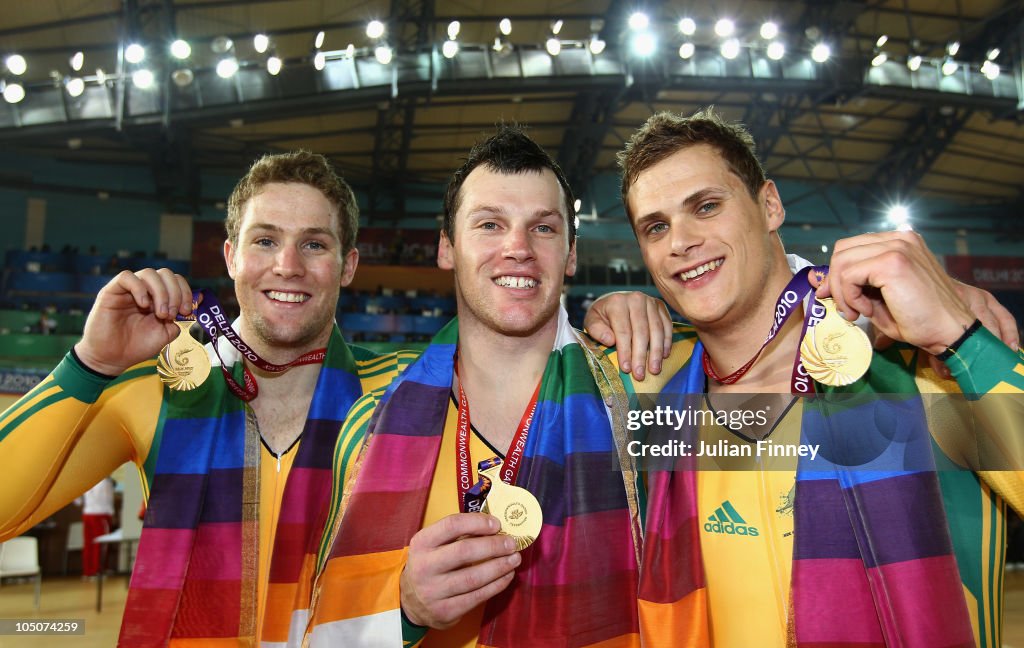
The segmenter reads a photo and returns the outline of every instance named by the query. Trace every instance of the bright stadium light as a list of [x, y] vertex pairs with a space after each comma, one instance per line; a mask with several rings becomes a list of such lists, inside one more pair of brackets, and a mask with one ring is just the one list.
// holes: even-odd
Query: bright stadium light
[[628, 23], [629, 28], [634, 31], [646, 30], [649, 25], [649, 18], [644, 12], [635, 12], [629, 16]]
[[646, 31], [635, 34], [631, 40], [630, 44], [632, 52], [637, 56], [644, 58], [651, 56], [657, 48], [657, 42], [653, 34]]
[[132, 64], [137, 64], [141, 62], [145, 59], [146, 52], [144, 47], [137, 43], [132, 43], [125, 48], [124, 53], [125, 60]]
[[282, 60], [277, 56], [270, 56], [267, 60], [266, 67], [267, 65], [267, 70], [270, 75], [275, 76], [281, 71], [282, 67]]
[[696, 22], [691, 18], [685, 17], [679, 20], [677, 27], [680, 33], [687, 36], [692, 36], [696, 30]]
[[9, 83], [4, 86], [3, 91], [3, 97], [8, 103], [15, 104], [23, 100], [25, 96], [25, 91], [22, 85], [18, 83]]
[[216, 66], [216, 72], [218, 76], [224, 79], [228, 79], [236, 74], [239, 68], [238, 60], [232, 56], [219, 60]]
[[459, 50], [459, 45], [457, 41], [453, 40], [448, 40], [443, 43], [442, 48], [442, 52], [444, 57], [450, 59], [454, 58], [457, 54]]
[[461, 25], [460, 21], [454, 20], [456, 21], [451, 21], [447, 27], [447, 32], [449, 40], [455, 40], [460, 33]]
[[191, 47], [188, 42], [182, 39], [178, 39], [173, 41], [170, 47], [170, 51], [173, 57], [180, 60], [187, 59], [191, 54]]
[[66, 82], [66, 90], [71, 97], [78, 97], [83, 94], [85, 87], [84, 79], [77, 77], [71, 77]]
[[887, 217], [890, 223], [894, 226], [899, 226], [908, 224], [910, 220], [910, 213], [908, 207], [898, 203], [890, 206], [887, 212]]
[[546, 51], [548, 52], [550, 56], [559, 56], [561, 49], [561, 41], [553, 36], [546, 40], [545, 47]]
[[714, 30], [716, 35], [722, 38], [727, 38], [733, 35], [735, 28], [734, 22], [730, 19], [726, 18], [722, 18], [715, 23]]
[[19, 54], [11, 54], [5, 60], [5, 65], [12, 74], [19, 76], [25, 73], [27, 69], [27, 63], [24, 57]]
[[315, 55], [313, 60], [314, 68], [319, 71], [324, 69], [326, 62], [326, 55], [321, 51], [317, 51]]
[[80, 71], [84, 64], [84, 53], [81, 51], [76, 51], [72, 56], [69, 61], [71, 69], [75, 71]]
[[393, 51], [391, 47], [386, 45], [376, 47], [374, 52], [376, 60], [382, 65], [386, 65], [390, 64], [393, 58]]
[[871, 66], [876, 67], [880, 66], [886, 62], [888, 58], [886, 52], [879, 52], [871, 61]]
[[767, 51], [767, 56], [773, 60], [781, 60], [785, 55], [785, 45], [783, 42], [776, 40], [768, 44]]
[[811, 56], [814, 61], [818, 63], [824, 63], [831, 57], [831, 49], [826, 43], [818, 43], [812, 48]]
[[721, 44], [720, 52], [724, 58], [731, 60], [736, 58], [740, 51], [740, 44], [738, 40], [739, 39], [731, 38]]
[[679, 53], [680, 58], [685, 60], [689, 59], [694, 55], [695, 51], [695, 45], [691, 42], [685, 42], [680, 45], [678, 53]]
[[922, 57], [918, 55], [914, 55], [909, 58], [907, 62], [907, 66], [910, 71], [917, 71], [921, 67], [922, 61]]
[[136, 70], [132, 74], [132, 81], [135, 86], [140, 89], [147, 89], [153, 86], [154, 80], [154, 75], [151, 70], [145, 68]]
[[265, 53], [269, 46], [269, 38], [266, 34], [260, 33], [253, 36], [253, 44], [254, 50], [258, 53]]
[[511, 34], [512, 28], [512, 24], [510, 18], [504, 18], [499, 21], [499, 30], [501, 34], [507, 36]]
[[779, 32], [777, 24], [771, 21], [767, 21], [761, 25], [759, 33], [762, 39], [770, 41], [776, 38]]
[[380, 38], [385, 33], [385, 25], [380, 20], [372, 20], [367, 24], [366, 31], [367, 38], [375, 39]]

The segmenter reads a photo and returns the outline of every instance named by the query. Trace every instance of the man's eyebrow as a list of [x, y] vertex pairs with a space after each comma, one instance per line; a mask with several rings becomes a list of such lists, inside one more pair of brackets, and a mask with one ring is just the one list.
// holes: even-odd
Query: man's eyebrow
[[[688, 195], [682, 202], [680, 206], [684, 208], [690, 208], [712, 197], [726, 196], [732, 192], [728, 188], [715, 186], [702, 188]], [[650, 221], [660, 219], [665, 217], [664, 211], [657, 210], [636, 218], [636, 228]]]
[[722, 196], [730, 193], [725, 187], [706, 187], [695, 192], [689, 195], [683, 202], [683, 207], [691, 207], [696, 204], [704, 201], [710, 197], [717, 196]]
[[[324, 227], [311, 227], [300, 230], [304, 235], [326, 235], [332, 237], [337, 237], [336, 233], [333, 229]], [[250, 230], [254, 230], [271, 231], [277, 233], [284, 232], [284, 229], [276, 225], [269, 223], [254, 223], [250, 226]]]
[[505, 210], [500, 205], [478, 204], [473, 206], [466, 211], [467, 214], [474, 214], [482, 212], [497, 214], [504, 213]]
[[637, 218], [635, 222], [634, 228], [639, 231], [649, 222], [664, 219], [664, 214], [659, 209], [658, 211], [654, 211]]

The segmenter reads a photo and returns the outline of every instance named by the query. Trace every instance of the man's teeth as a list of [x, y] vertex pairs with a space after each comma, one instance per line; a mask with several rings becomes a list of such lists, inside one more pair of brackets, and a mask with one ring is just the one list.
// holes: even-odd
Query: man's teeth
[[495, 279], [494, 282], [498, 285], [503, 287], [520, 288], [519, 289], [536, 287], [537, 281], [531, 278], [518, 276], [502, 276]]
[[309, 295], [298, 293], [271, 291], [267, 291], [266, 293], [272, 300], [293, 303], [301, 303], [309, 299]]
[[716, 269], [724, 263], [724, 259], [719, 259], [707, 263], [685, 272], [680, 273], [680, 276], [683, 281], [689, 281], [711, 270]]

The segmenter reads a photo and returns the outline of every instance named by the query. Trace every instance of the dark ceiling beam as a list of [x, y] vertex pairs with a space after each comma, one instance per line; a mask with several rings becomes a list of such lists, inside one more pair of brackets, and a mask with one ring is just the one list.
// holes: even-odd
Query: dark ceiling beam
[[[614, 117], [628, 92], [627, 86], [624, 82], [621, 86], [598, 89], [583, 89], [577, 95], [558, 150], [558, 161], [570, 186], [578, 198], [582, 198], [593, 176], [598, 154], [614, 122]], [[620, 40], [626, 27], [629, 13], [637, 6], [628, 0], [611, 0], [605, 14], [601, 19], [600, 37], [607, 43], [614, 44]], [[662, 1], [658, 0], [647, 4], [645, 8], [650, 14], [658, 15]]]
[[875, 166], [874, 172], [865, 184], [864, 202], [877, 202], [879, 198], [889, 202], [908, 200], [920, 181], [928, 172], [973, 113], [970, 109], [952, 109], [947, 106], [924, 107], [914, 118], [908, 120], [908, 127], [902, 138], [895, 142], [889, 154]]
[[[911, 118], [902, 138], [894, 143], [889, 154], [878, 163], [860, 198], [863, 219], [865, 207], [872, 207], [881, 199], [887, 201], [907, 200], [920, 182], [970, 119], [976, 108], [977, 104], [959, 105], [941, 100], [924, 105], [915, 117]], [[1010, 0], [995, 15], [986, 20], [984, 28], [971, 35], [970, 39], [961, 42], [961, 52], [956, 56], [964, 58], [983, 57], [988, 48], [998, 44], [1005, 46], [1008, 41], [1020, 33], [1024, 12], [1020, 0]], [[995, 20], [998, 15], [1004, 19]]]
[[1001, 58], [1005, 61], [1010, 59], [1014, 51], [1019, 49], [1019, 39], [1024, 31], [1024, 3], [1019, 0], [1007, 0], [1001, 9], [986, 17], [979, 33], [971, 36], [970, 40], [962, 43], [956, 58], [960, 60], [979, 61], [984, 59], [989, 49], [996, 47], [1002, 50]]
[[[372, 172], [369, 195], [369, 218], [373, 219], [382, 211], [404, 213], [406, 206], [406, 198], [401, 189], [404, 185], [415, 120], [417, 97], [404, 94], [390, 98], [378, 106], [375, 144], [372, 159]], [[392, 45], [400, 50], [421, 49], [429, 45], [434, 35], [434, 0], [391, 0], [388, 20], [391, 25]]]

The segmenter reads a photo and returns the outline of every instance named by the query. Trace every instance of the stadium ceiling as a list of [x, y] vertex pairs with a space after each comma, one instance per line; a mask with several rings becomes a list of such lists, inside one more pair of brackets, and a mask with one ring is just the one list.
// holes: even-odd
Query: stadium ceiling
[[[422, 208], [475, 141], [499, 120], [520, 121], [560, 161], [577, 191], [584, 194], [595, 176], [615, 172], [615, 155], [633, 130], [656, 110], [688, 113], [709, 105], [750, 126], [770, 177], [803, 182], [812, 192], [844, 191], [867, 210], [892, 202], [929, 197], [950, 200], [950, 210], [929, 215], [959, 228], [979, 219], [1019, 238], [1024, 230], [1024, 84], [1021, 61], [1024, 0], [803, 0], [690, 2], [521, 0], [515, 3], [456, 0], [332, 2], [325, 0], [78, 0], [35, 0], [7, 11], [0, 32], [0, 86], [0, 141], [6, 151], [80, 162], [149, 165], [159, 198], [175, 209], [199, 209], [201, 171], [239, 173], [260, 153], [305, 148], [329, 155], [346, 178], [369, 194], [369, 220], [378, 223], [437, 213]], [[11, 53], [22, 56], [27, 68], [20, 76], [6, 64]], [[191, 50], [180, 60], [170, 50], [177, 38]], [[0, 173], [0, 184], [17, 184], [17, 178]]]

